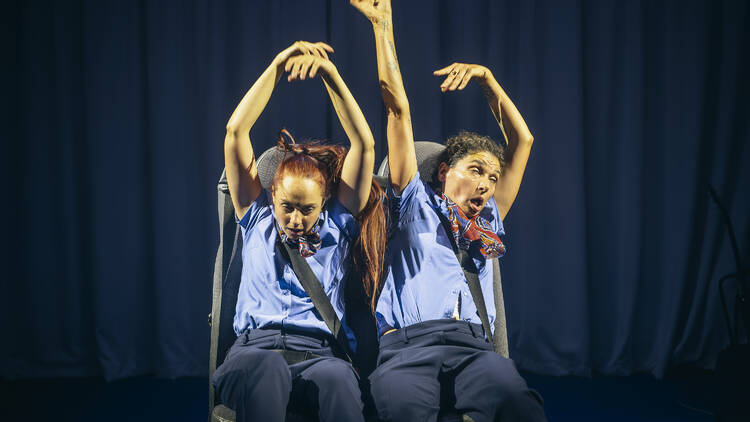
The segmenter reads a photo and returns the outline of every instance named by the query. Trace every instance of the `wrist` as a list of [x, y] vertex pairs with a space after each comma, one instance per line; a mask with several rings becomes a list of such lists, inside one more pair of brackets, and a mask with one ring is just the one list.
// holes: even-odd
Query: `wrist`
[[269, 67], [278, 67], [276, 68], [283, 66], [285, 61], [283, 57], [282, 56], [283, 53], [279, 53], [274, 57], [269, 65]]
[[390, 31], [392, 27], [392, 20], [390, 16], [377, 16], [370, 18], [374, 30], [377, 31], [381, 30], [384, 31]]

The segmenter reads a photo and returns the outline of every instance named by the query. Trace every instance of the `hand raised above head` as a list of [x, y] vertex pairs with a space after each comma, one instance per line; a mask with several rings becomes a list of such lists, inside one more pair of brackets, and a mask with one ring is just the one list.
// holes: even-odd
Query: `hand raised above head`
[[391, 19], [391, 5], [390, 0], [350, 0], [350, 4], [362, 13], [367, 18], [374, 23], [384, 19]]
[[285, 66], [287, 61], [291, 58], [300, 55], [310, 55], [322, 57], [328, 60], [328, 53], [333, 53], [334, 51], [332, 47], [326, 43], [320, 42], [315, 43], [304, 41], [297, 41], [278, 54], [275, 58], [275, 60], [279, 66]]
[[335, 67], [331, 61], [325, 57], [311, 54], [292, 56], [286, 62], [284, 70], [289, 73], [287, 79], [289, 82], [297, 80], [304, 80], [307, 78], [315, 78], [319, 73], [322, 77], [328, 75], [335, 70]]
[[476, 64], [454, 63], [446, 67], [432, 72], [436, 76], [447, 76], [440, 86], [442, 92], [458, 90], [463, 90], [472, 79], [476, 79], [480, 84], [485, 82], [493, 76], [490, 71], [486, 67]]

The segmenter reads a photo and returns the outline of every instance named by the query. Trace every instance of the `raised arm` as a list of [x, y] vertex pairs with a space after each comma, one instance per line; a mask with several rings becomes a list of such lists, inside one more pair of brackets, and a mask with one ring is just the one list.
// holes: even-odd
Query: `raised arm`
[[224, 148], [226, 175], [229, 188], [236, 214], [241, 218], [260, 193], [262, 188], [257, 171], [257, 167], [249, 135], [250, 130], [266, 106], [276, 84], [284, 71], [284, 67], [289, 58], [301, 54], [309, 54], [314, 51], [318, 54], [325, 54], [325, 50], [332, 52], [331, 46], [321, 43], [314, 44], [298, 41], [277, 55], [268, 67], [246, 93], [232, 114], [227, 124]]
[[392, 14], [390, 0], [349, 0], [351, 4], [370, 20], [373, 26], [376, 46], [378, 73], [382, 97], [388, 113], [387, 124], [388, 155], [390, 171], [391, 184], [401, 192], [416, 174], [417, 167], [409, 105], [402, 79], [395, 50], [392, 22]]
[[350, 148], [344, 160], [339, 188], [337, 194], [338, 199], [352, 214], [357, 215], [365, 206], [369, 197], [371, 187], [375, 156], [373, 135], [357, 103], [332, 62], [320, 51], [313, 51], [311, 55], [293, 57], [287, 61], [285, 69], [290, 72], [289, 81], [310, 78], [320, 75], [328, 92], [340, 122], [350, 142]]
[[507, 144], [505, 155], [505, 165], [501, 175], [496, 185], [494, 196], [500, 216], [504, 219], [518, 193], [533, 142], [533, 137], [523, 118], [518, 110], [489, 70], [483, 66], [472, 64], [455, 63], [433, 73], [437, 76], [447, 76], [441, 85], [441, 91], [463, 90], [472, 79], [476, 80], [479, 84], [499, 125]]

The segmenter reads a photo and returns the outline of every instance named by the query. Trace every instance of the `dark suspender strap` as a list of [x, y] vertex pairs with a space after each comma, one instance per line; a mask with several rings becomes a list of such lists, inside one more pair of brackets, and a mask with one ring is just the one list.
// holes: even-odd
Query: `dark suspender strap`
[[352, 364], [352, 356], [345, 330], [343, 330], [341, 322], [333, 308], [329, 299], [323, 290], [320, 282], [310, 267], [305, 258], [301, 256], [298, 249], [291, 247], [279, 238], [278, 241], [286, 251], [295, 274], [310, 298], [315, 308], [321, 316], [345, 355], [347, 360]]
[[466, 250], [458, 248], [454, 237], [451, 223], [443, 214], [433, 200], [435, 206], [435, 210], [451, 243], [454, 252], [463, 271], [484, 330], [487, 337], [490, 343], [494, 344], [486, 306], [480, 283], [476, 266], [473, 260]]

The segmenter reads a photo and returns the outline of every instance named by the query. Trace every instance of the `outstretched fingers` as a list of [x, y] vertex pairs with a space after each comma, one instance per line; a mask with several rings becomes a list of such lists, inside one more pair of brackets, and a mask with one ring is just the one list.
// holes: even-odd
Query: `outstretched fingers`
[[451, 89], [455, 82], [456, 86], [462, 80], [458, 76], [462, 69], [462, 65], [455, 63], [447, 67], [434, 72], [435, 76], [442, 76], [447, 75], [443, 82], [440, 86], [441, 91], [444, 92], [447, 90], [454, 90], [455, 87]]
[[442, 76], [446, 75], [450, 73], [454, 66], [456, 66], [456, 63], [454, 63], [450, 65], [441, 69], [435, 71], [432, 73], [436, 76]]
[[[303, 80], [314, 77], [319, 75], [320, 69], [328, 66], [332, 66], [331, 62], [323, 57], [312, 54], [307, 55], [301, 55], [290, 58], [287, 63], [286, 70], [289, 74], [287, 77], [287, 81], [291, 82], [297, 80]], [[328, 73], [330, 70], [326, 70]]]
[[472, 79], [476, 79], [480, 81], [486, 78], [485, 68], [479, 65], [462, 63], [453, 63], [451, 65], [433, 72], [434, 76], [446, 76], [446, 77], [440, 86], [442, 92], [460, 90], [464, 89]]
[[[467, 67], [461, 66], [457, 69], [455, 69], [456, 75], [451, 83], [448, 87], [448, 90], [453, 91], [457, 89], [462, 83], [462, 82], [467, 75]], [[470, 78], [470, 74], [468, 77]]]

